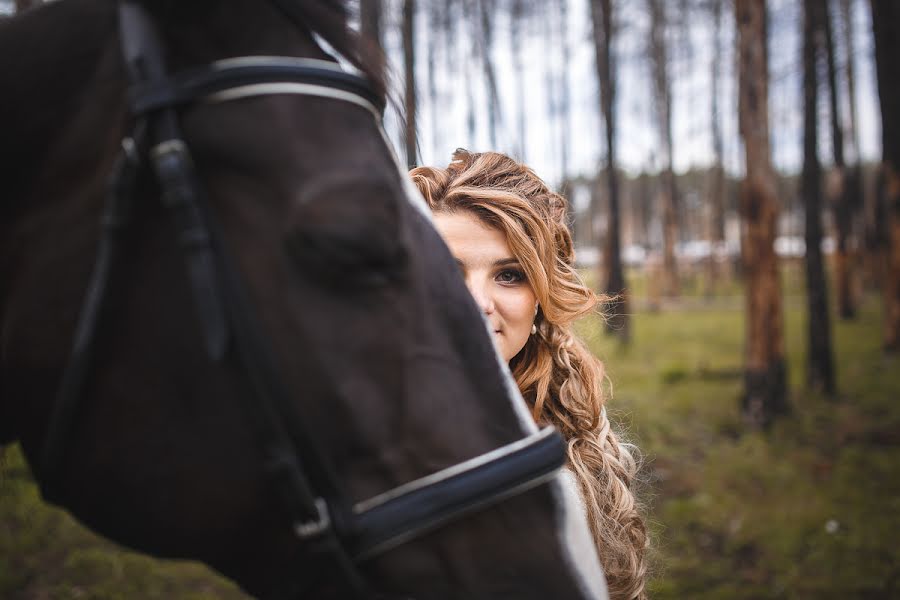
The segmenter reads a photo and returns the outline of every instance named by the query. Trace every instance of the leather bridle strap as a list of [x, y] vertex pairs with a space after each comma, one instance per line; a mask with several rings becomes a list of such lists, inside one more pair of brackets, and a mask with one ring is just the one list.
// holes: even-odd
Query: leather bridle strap
[[355, 523], [354, 556], [359, 560], [366, 560], [418, 537], [440, 526], [519, 494], [553, 478], [566, 461], [566, 446], [559, 434], [553, 427], [546, 427], [537, 433], [513, 443], [394, 489], [354, 505]]
[[[178, 230], [195, 302], [201, 318], [212, 308], [212, 320], [205, 323], [207, 347], [211, 360], [225, 360], [228, 349], [241, 367], [248, 393], [244, 395], [247, 414], [263, 454], [264, 467], [298, 537], [306, 543], [307, 555], [335, 570], [345, 597], [370, 597], [363, 580], [342, 543], [335, 515], [342, 514], [340, 486], [312, 434], [292, 414], [290, 397], [282, 384], [259, 324], [255, 323], [237, 271], [230, 261], [193, 170], [193, 163], [179, 126], [176, 110], [197, 88], [174, 94], [172, 104], [158, 103], [146, 111], [151, 137], [149, 154], [167, 206]], [[196, 70], [188, 76], [167, 77], [161, 42], [153, 24], [142, 5], [128, 0], [120, 2], [120, 33], [134, 99], [141, 99], [136, 91], [172, 90], [171, 81], [207, 81], [210, 95], [227, 91], [225, 83], [242, 87], [266, 82], [264, 78], [253, 79], [247, 66], [211, 69], [205, 78]], [[270, 76], [273, 69], [259, 69], [262, 76]], [[136, 117], [146, 113], [133, 107]]]
[[366, 80], [344, 71], [337, 64], [316, 59], [270, 56], [246, 56], [217, 61], [202, 69], [195, 69], [158, 80], [141, 83], [132, 87], [129, 93], [130, 103], [133, 114], [141, 114], [164, 108], [176, 107], [203, 99], [215, 102], [253, 95], [269, 95], [277, 93], [292, 93], [337, 98], [356, 103], [366, 108], [379, 119], [384, 108], [384, 102], [378, 98]]

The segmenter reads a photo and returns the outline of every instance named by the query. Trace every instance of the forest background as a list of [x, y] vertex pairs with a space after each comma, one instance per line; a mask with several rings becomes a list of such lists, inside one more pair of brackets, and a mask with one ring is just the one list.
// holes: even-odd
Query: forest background
[[[578, 329], [606, 364], [614, 391], [609, 410], [645, 455], [640, 493], [653, 532], [651, 598], [900, 598], [900, 420], [900, 89], [900, 6], [890, 0], [546, 0], [361, 0], [351, 4], [360, 28], [383, 48], [391, 66], [395, 102], [385, 121], [399, 155], [409, 164], [446, 164], [454, 148], [495, 149], [518, 156], [569, 197], [580, 268], [597, 291], [621, 296], [605, 307], [607, 318], [587, 318]], [[241, 592], [198, 565], [150, 559], [121, 550], [42, 502], [17, 447], [0, 456], [0, 598], [239, 598]], [[0, 1], [0, 15], [11, 15], [36, 3]]]

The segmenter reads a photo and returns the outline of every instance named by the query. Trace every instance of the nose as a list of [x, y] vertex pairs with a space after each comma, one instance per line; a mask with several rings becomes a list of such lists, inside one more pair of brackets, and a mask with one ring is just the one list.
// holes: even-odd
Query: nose
[[484, 313], [488, 315], [494, 312], [495, 306], [493, 298], [490, 292], [488, 284], [475, 277], [469, 277], [466, 281], [467, 286], [477, 305]]

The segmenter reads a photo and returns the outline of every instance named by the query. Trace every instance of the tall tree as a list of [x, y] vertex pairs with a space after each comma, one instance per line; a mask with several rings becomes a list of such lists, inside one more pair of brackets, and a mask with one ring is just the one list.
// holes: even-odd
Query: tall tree
[[821, 168], [818, 156], [818, 124], [817, 101], [818, 80], [817, 73], [819, 51], [826, 26], [827, 12], [826, 0], [804, 0], [803, 62], [804, 116], [804, 155], [802, 175], [802, 192], [805, 210], [805, 257], [808, 317], [807, 330], [808, 349], [807, 362], [807, 383], [811, 388], [821, 390], [832, 396], [835, 390], [827, 291], [821, 247], [822, 235]]
[[830, 202], [834, 209], [836, 237], [835, 272], [838, 312], [843, 319], [853, 318], [856, 312], [851, 277], [855, 270], [851, 262], [851, 239], [853, 218], [852, 199], [847, 182], [847, 174], [844, 149], [844, 138], [838, 87], [834, 37], [831, 17], [828, 5], [828, 0], [824, 0], [823, 4], [818, 10], [820, 14], [817, 19], [824, 38], [827, 67], [833, 160], [831, 183], [828, 187]]
[[567, 6], [570, 0], [559, 0], [559, 41], [562, 63], [560, 70], [559, 99], [560, 121], [560, 150], [561, 170], [563, 181], [567, 178], [569, 170], [569, 148], [571, 141], [569, 134], [570, 117], [571, 109], [569, 71], [571, 50], [568, 32], [568, 15]]
[[381, 23], [382, 19], [382, 0], [360, 0], [360, 24], [361, 32], [365, 38], [371, 43], [376, 45], [379, 49], [383, 48]]
[[528, 162], [526, 153], [527, 143], [527, 134], [525, 110], [524, 69], [522, 57], [522, 28], [525, 18], [524, 0], [513, 0], [510, 12], [510, 37], [515, 95], [515, 100], [518, 104], [516, 119], [518, 158], [524, 162]]
[[590, 6], [595, 54], [595, 64], [599, 89], [600, 109], [603, 119], [607, 154], [606, 167], [606, 177], [608, 200], [608, 227], [602, 250], [603, 262], [602, 284], [607, 295], [613, 298], [607, 305], [607, 330], [617, 335], [624, 344], [629, 340], [628, 306], [621, 257], [619, 178], [616, 169], [616, 156], [615, 73], [615, 62], [612, 50], [613, 26], [612, 4], [610, 0], [591, 0]]
[[783, 309], [774, 243], [779, 206], [769, 141], [767, 27], [766, 3], [762, 0], [735, 0], [735, 18], [738, 35], [739, 107], [739, 128], [745, 149], [745, 178], [741, 186], [740, 213], [743, 221], [742, 242], [746, 291], [746, 341], [743, 410], [748, 421], [755, 426], [766, 426], [778, 415], [788, 411], [786, 392], [786, 366], [784, 354]]
[[651, 18], [651, 27], [649, 45], [657, 123], [660, 139], [660, 149], [664, 163], [660, 193], [663, 216], [663, 241], [664, 295], [677, 296], [679, 292], [678, 270], [675, 254], [675, 246], [678, 236], [678, 198], [673, 166], [672, 118], [671, 86], [666, 35], [667, 25], [666, 7], [667, 3], [662, 0], [647, 0]]
[[858, 303], [857, 288], [861, 283], [865, 266], [862, 261], [864, 250], [864, 234], [865, 228], [864, 211], [866, 204], [863, 183], [860, 152], [858, 118], [856, 98], [855, 55], [855, 46], [853, 26], [852, 0], [840, 0], [840, 18], [845, 58], [844, 65], [844, 76], [847, 88], [848, 119], [846, 123], [847, 135], [844, 139], [847, 164], [844, 182], [844, 199], [850, 213], [852, 245], [849, 251], [851, 290], [850, 296], [854, 307]]
[[724, 206], [725, 180], [723, 164], [723, 135], [720, 121], [719, 100], [719, 80], [723, 49], [720, 43], [721, 20], [723, 0], [710, 0], [709, 5], [713, 30], [713, 49], [710, 62], [711, 76], [711, 102], [710, 121], [714, 162], [710, 175], [707, 227], [707, 231], [711, 249], [708, 261], [706, 295], [710, 298], [714, 293], [719, 275], [717, 267], [717, 248], [724, 240]]
[[883, 278], [884, 308], [884, 348], [889, 353], [900, 353], [900, 78], [896, 77], [900, 69], [900, 4], [893, 0], [871, 0], [872, 17], [875, 46], [876, 69], [882, 120], [882, 152], [881, 175], [883, 179], [884, 204], [887, 229], [887, 249], [886, 271]]
[[407, 165], [409, 169], [417, 165], [417, 109], [415, 75], [415, 40], [414, 36], [415, 0], [403, 0], [402, 31], [405, 81], [404, 107], [405, 111], [405, 146]]
[[479, 33], [476, 37], [476, 45], [480, 54], [485, 81], [488, 94], [488, 119], [489, 143], [492, 148], [497, 148], [497, 131], [500, 111], [499, 96], [493, 60], [493, 45], [494, 35], [493, 30], [494, 2], [490, 0], [475, 0], [477, 4], [477, 23], [473, 29]]

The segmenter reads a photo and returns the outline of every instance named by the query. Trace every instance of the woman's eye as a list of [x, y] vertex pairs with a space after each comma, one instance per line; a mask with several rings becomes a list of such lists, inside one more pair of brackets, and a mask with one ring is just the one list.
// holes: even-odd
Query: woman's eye
[[497, 274], [496, 278], [498, 282], [506, 284], [512, 284], [524, 282], [526, 278], [523, 271], [516, 269], [506, 269]]

